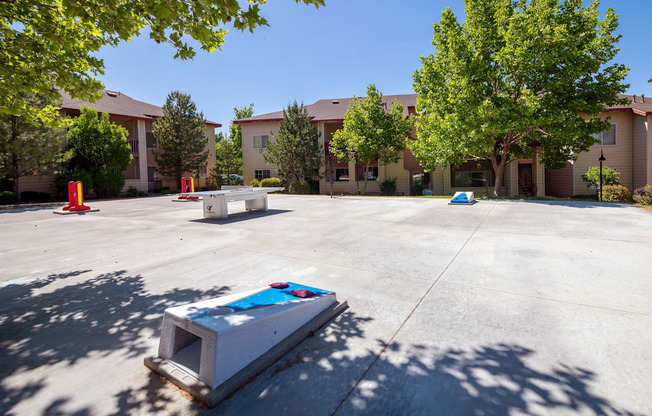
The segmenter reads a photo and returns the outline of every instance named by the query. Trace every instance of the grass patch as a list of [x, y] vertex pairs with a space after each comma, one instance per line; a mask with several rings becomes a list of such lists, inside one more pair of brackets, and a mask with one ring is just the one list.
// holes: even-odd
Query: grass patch
[[652, 212], [652, 205], [648, 205], [636, 203], [634, 205], [645, 210]]

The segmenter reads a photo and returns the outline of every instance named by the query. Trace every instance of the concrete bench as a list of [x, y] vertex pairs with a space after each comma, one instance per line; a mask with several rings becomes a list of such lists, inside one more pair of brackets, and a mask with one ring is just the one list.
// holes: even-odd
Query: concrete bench
[[245, 186], [224, 186], [222, 190], [218, 191], [208, 191], [188, 193], [186, 195], [203, 197], [203, 206], [204, 218], [209, 219], [228, 219], [228, 202], [245, 201], [245, 207], [247, 211], [256, 210], [268, 211], [268, 193], [273, 192], [281, 191], [285, 188], [277, 187], [264, 188]]

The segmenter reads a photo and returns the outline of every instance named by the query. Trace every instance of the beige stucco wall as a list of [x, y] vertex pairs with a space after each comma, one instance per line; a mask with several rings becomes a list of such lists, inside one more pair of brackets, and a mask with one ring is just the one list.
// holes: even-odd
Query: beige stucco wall
[[633, 158], [632, 160], [633, 146], [632, 136], [633, 134], [633, 113], [629, 112], [610, 112], [604, 114], [604, 118], [611, 117], [611, 123], [616, 124], [616, 145], [593, 145], [590, 150], [579, 155], [577, 160], [574, 164], [574, 170], [573, 174], [575, 194], [580, 195], [588, 195], [596, 192], [593, 190], [588, 190], [581, 177], [591, 166], [599, 166], [599, 159], [601, 150], [603, 151], [606, 161], [603, 165], [617, 170], [620, 174], [620, 184], [632, 190], [633, 184]]
[[647, 117], [647, 125], [648, 129], [647, 134], [647, 177], [646, 184], [652, 184], [652, 114]]
[[269, 135], [269, 140], [274, 141], [273, 134], [277, 134], [280, 122], [264, 122], [262, 123], [246, 123], [241, 125], [242, 129], [242, 147], [244, 167], [244, 183], [249, 184], [254, 178], [254, 171], [260, 169], [269, 169], [272, 177], [278, 177], [276, 171], [270, 166], [265, 164], [263, 156], [260, 152], [261, 149], [254, 148], [253, 140], [253, 136], [258, 135]]
[[633, 115], [633, 132], [632, 137], [633, 143], [632, 147], [633, 169], [633, 189], [646, 185], [648, 180], [647, 174], [648, 170], [648, 116]]

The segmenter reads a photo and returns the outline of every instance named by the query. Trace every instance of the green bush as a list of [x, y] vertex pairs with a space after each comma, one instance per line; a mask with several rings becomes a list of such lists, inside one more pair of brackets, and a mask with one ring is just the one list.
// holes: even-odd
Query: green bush
[[380, 195], [385, 196], [395, 196], [397, 187], [396, 185], [397, 181], [397, 177], [392, 177], [394, 178], [388, 178], [379, 183], [379, 187]]
[[282, 185], [281, 179], [273, 177], [271, 178], [266, 178], [261, 180], [260, 183], [260, 187], [281, 187]]
[[[587, 183], [587, 189], [596, 189], [598, 192], [600, 185], [600, 167], [594, 166], [588, 169], [586, 173], [582, 175], [582, 180]], [[604, 166], [602, 170], [602, 185], [619, 185], [619, 177], [620, 173], [614, 169]]]
[[413, 185], [410, 189], [410, 195], [415, 196], [421, 196], [423, 191], [425, 187], [421, 179], [415, 179]]
[[125, 179], [122, 173], [119, 169], [108, 169], [94, 174], [94, 189], [98, 197], [103, 198], [113, 198], [119, 195], [125, 183]]
[[289, 193], [292, 194], [310, 194], [311, 192], [311, 188], [310, 184], [306, 181], [294, 181], [296, 182], [292, 182], [289, 186]]
[[129, 197], [135, 197], [139, 196], [139, 192], [141, 192], [135, 187], [131, 186], [127, 189], [126, 194], [126, 196]]
[[15, 193], [11, 191], [0, 191], [0, 205], [4, 205], [13, 204], [16, 202]]
[[68, 189], [68, 183], [71, 181], [75, 182], [78, 181], [82, 181], [84, 193], [84, 198], [87, 198], [90, 190], [93, 189], [93, 182], [91, 174], [79, 168], [75, 168], [64, 172], [61, 172], [55, 176], [55, 185], [59, 195], [67, 197]]
[[632, 199], [632, 195], [629, 190], [625, 187], [621, 185], [608, 185], [603, 187], [603, 191], [602, 200], [609, 202], [630, 202]]
[[634, 191], [633, 197], [634, 201], [641, 204], [652, 205], [652, 185], [646, 185], [646, 186], [638, 188]]
[[260, 187], [260, 181], [257, 179], [255, 179], [251, 181], [249, 185], [253, 187]]

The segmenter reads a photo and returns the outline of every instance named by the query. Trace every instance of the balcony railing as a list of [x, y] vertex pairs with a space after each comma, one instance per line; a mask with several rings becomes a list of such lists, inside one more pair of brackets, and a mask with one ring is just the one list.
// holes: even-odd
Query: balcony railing
[[139, 140], [137, 139], [128, 139], [128, 142], [131, 148], [131, 153], [134, 157], [138, 157], [139, 155], [138, 146], [139, 148]]

